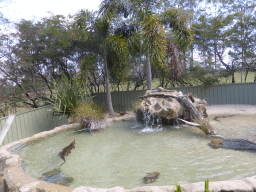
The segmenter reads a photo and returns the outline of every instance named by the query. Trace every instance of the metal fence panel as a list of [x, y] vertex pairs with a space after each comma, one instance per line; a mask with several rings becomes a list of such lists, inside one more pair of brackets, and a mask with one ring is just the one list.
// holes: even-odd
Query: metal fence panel
[[[196, 97], [204, 99], [207, 101], [208, 105], [212, 105], [235, 104], [245, 104], [256, 105], [256, 83], [240, 83], [238, 84], [225, 84], [209, 86], [186, 87], [182, 87], [172, 88], [175, 90], [180, 91], [184, 93], [192, 93]], [[139, 96], [142, 96], [145, 92], [145, 90], [141, 90], [137, 91], [131, 91], [113, 92], [111, 93], [112, 99], [113, 107], [115, 111], [122, 111], [129, 110], [134, 108], [135, 103], [139, 101]], [[106, 93], [101, 93], [99, 94], [93, 94], [94, 98], [93, 99], [94, 101], [107, 109]]]
[[[68, 120], [66, 116], [56, 117], [57, 116], [52, 116], [52, 112], [50, 110], [53, 108], [50, 106], [44, 106], [46, 107], [41, 107], [24, 113], [16, 114], [13, 122], [3, 142], [3, 145], [15, 141], [28, 137], [43, 131], [47, 131], [52, 129], [58, 126], [69, 123], [68, 122]], [[0, 119], [0, 131], [2, 131], [2, 129], [7, 119], [7, 117], [5, 117]]]
[[[114, 110], [117, 111], [123, 111], [133, 109], [133, 108], [135, 105], [135, 103], [139, 101], [139, 96], [140, 96], [144, 95], [145, 91], [146, 90], [140, 90], [136, 91], [129, 91], [115, 92], [111, 92], [111, 96]], [[107, 102], [106, 93], [101, 93], [97, 94], [93, 94], [93, 101], [104, 108], [105, 109], [107, 109]]]
[[[245, 104], [256, 105], [256, 83], [243, 83], [239, 84], [233, 84], [219, 85], [209, 86], [187, 87], [183, 87], [173, 88], [174, 90], [181, 91], [184, 93], [191, 93], [195, 96], [206, 100], [208, 105], [225, 104]], [[3, 142], [3, 145], [18, 140], [31, 136], [35, 134], [43, 131], [47, 131], [61, 125], [68, 123], [68, 119], [64, 116], [62, 117], [58, 117], [52, 116], [51, 106], [47, 106], [32, 110], [28, 112], [17, 114], [16, 115], [11, 127], [6, 136]], [[144, 95], [145, 90], [141, 90], [137, 91], [131, 91], [113, 92], [111, 93], [113, 106], [115, 111], [123, 111], [130, 110], [134, 109], [135, 104], [139, 101], [140, 96]], [[93, 94], [93, 100], [107, 110], [106, 93], [101, 93], [99, 94]], [[7, 117], [3, 118], [0, 118], [0, 131], [1, 131], [6, 121]]]

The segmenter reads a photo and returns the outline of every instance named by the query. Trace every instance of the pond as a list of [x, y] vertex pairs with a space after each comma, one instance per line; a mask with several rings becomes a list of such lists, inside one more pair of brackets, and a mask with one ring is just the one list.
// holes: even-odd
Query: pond
[[[16, 147], [12, 151], [22, 155], [22, 165], [25, 173], [35, 178], [41, 177], [43, 173], [52, 170], [62, 164], [63, 160], [57, 154], [75, 139], [77, 145], [66, 158], [66, 163], [61, 166], [61, 172], [75, 179], [69, 186], [74, 188], [80, 186], [85, 186], [99, 188], [108, 188], [116, 186], [120, 186], [129, 189], [140, 186], [149, 185], [173, 185], [177, 184], [204, 181], [208, 178], [212, 181], [239, 179], [250, 176], [256, 175], [256, 152], [228, 150], [229, 149], [212, 149], [208, 144], [211, 138], [197, 128], [184, 125], [168, 126], [163, 126], [156, 128], [150, 128], [133, 121], [122, 121], [113, 123], [110, 127], [97, 133], [81, 132], [74, 132], [74, 130], [68, 130], [60, 132], [51, 136]], [[219, 121], [211, 120], [211, 124], [220, 134], [226, 138], [238, 138], [255, 139], [256, 131], [256, 120], [255, 115], [237, 116], [223, 119]], [[143, 178], [149, 172], [153, 172], [156, 171], [160, 173], [159, 177], [154, 183], [148, 184], [143, 183]]]

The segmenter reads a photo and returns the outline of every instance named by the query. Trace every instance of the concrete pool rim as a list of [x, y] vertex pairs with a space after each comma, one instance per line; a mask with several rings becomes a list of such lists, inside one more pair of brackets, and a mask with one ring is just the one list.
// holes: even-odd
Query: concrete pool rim
[[[177, 190], [175, 185], [165, 186], [144, 186], [138, 187], [131, 189], [125, 189], [121, 187], [105, 188], [94, 188], [83, 186], [75, 188], [71, 188], [64, 186], [41, 181], [26, 175], [21, 166], [21, 156], [10, 152], [10, 149], [18, 145], [50, 135], [66, 129], [74, 128], [80, 125], [76, 123], [77, 124], [64, 125], [57, 127], [52, 130], [39, 133], [27, 138], [6, 145], [0, 148], [0, 172], [2, 172], [1, 184], [0, 191], [4, 191], [3, 189], [8, 186], [10, 191], [36, 191], [45, 190], [46, 192], [51, 191], [72, 192], [105, 192], [109, 191], [114, 192], [141, 191], [155, 191], [164, 192]], [[214, 190], [215, 192], [220, 191], [256, 191], [256, 176], [252, 176], [240, 180], [220, 181], [210, 182], [210, 191]], [[254, 115], [256, 115], [256, 105], [223, 105], [219, 106], [207, 106], [207, 112], [209, 115], [226, 114]], [[185, 191], [197, 192], [204, 191], [204, 181], [201, 182], [181, 184], [182, 190]], [[129, 113], [121, 117], [109, 118], [109, 123], [115, 121], [126, 120], [130, 120], [134, 118], [133, 112], [129, 112]]]

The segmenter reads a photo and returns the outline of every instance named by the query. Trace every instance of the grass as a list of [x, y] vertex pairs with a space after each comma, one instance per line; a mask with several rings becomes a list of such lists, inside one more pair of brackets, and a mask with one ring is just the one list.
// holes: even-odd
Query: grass
[[[134, 82], [130, 82], [130, 84], [128, 88], [128, 83], [124, 82], [126, 83], [120, 83], [119, 86], [119, 90], [116, 84], [111, 84], [111, 90], [112, 92], [117, 91], [125, 91], [129, 90], [130, 91], [134, 90]], [[235, 83], [241, 83], [241, 74], [242, 76], [242, 83], [245, 83], [245, 72], [235, 72]], [[231, 84], [232, 82], [232, 77], [230, 76], [227, 78], [219, 78], [219, 84]], [[247, 76], [246, 83], [250, 83], [255, 81], [254, 80], [255, 72], [249, 72]], [[154, 90], [160, 86], [160, 79], [158, 78], [154, 78], [152, 82], [152, 86]], [[198, 81], [191, 79], [190, 82], [193, 86], [203, 86]], [[147, 85], [143, 88], [142, 86], [137, 89], [138, 90], [145, 90], [147, 89]], [[100, 87], [100, 92], [104, 92], [104, 87], [102, 84]], [[168, 86], [165, 88], [169, 89], [173, 88], [169, 83]], [[146, 85], [146, 80], [144, 81], [144, 85]], [[189, 85], [184, 85], [187, 86]]]
[[[236, 72], [235, 75], [235, 83], [240, 83], [245, 83], [245, 72]], [[254, 82], [255, 72], [249, 72], [247, 76], [246, 83], [249, 83]], [[227, 84], [232, 83], [232, 78], [230, 75], [229, 78], [225, 79], [220, 79], [222, 85], [223, 84]], [[242, 82], [241, 81], [241, 76], [242, 78]]]
[[[208, 178], [205, 182], [205, 187], [204, 192], [210, 192], [209, 187], [209, 180]], [[177, 188], [178, 189], [174, 191], [176, 192], [183, 192], [180, 185], [176, 185]], [[212, 192], [214, 192], [213, 190]]]

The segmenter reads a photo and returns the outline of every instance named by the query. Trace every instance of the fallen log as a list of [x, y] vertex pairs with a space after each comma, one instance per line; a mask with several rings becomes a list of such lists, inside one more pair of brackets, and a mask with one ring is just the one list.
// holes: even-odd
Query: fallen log
[[210, 124], [203, 116], [200, 111], [196, 108], [188, 97], [189, 96], [183, 95], [182, 96], [178, 96], [176, 97], [178, 101], [190, 111], [190, 114], [192, 118], [196, 123], [200, 124], [199, 128], [207, 134], [213, 135], [217, 135], [218, 134], [213, 128]]
[[192, 122], [190, 122], [180, 118], [176, 118], [179, 120], [183, 122], [188, 125], [196, 127], [200, 127], [200, 124]]
[[226, 115], [219, 115], [214, 117], [214, 120], [219, 121], [219, 118], [224, 118], [236, 116], [233, 114], [228, 114]]

